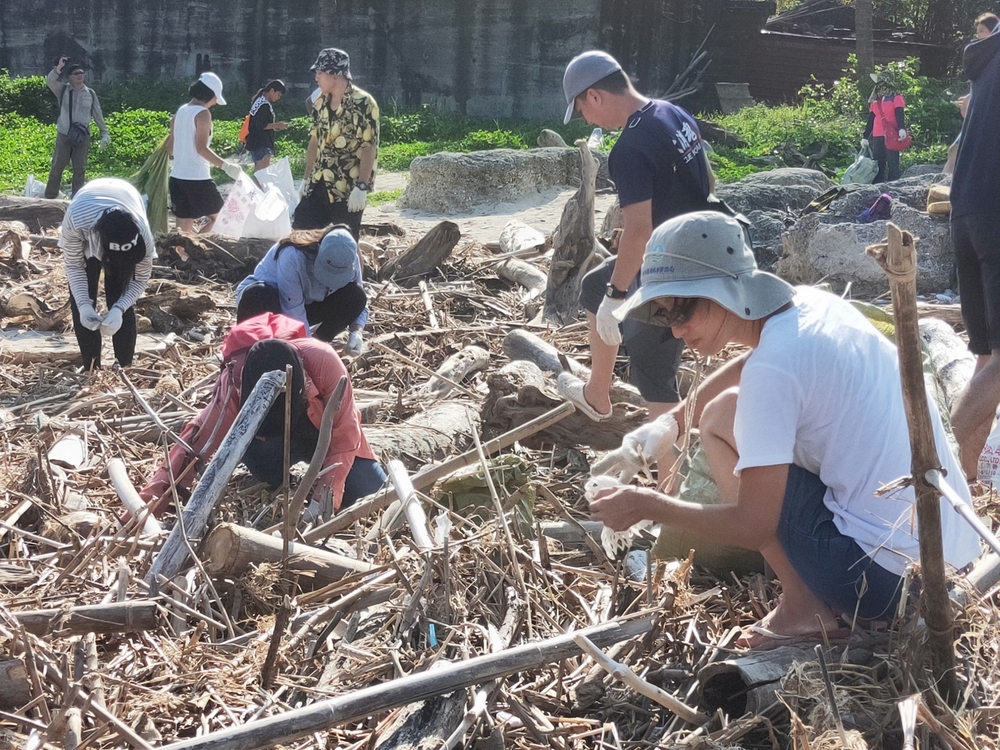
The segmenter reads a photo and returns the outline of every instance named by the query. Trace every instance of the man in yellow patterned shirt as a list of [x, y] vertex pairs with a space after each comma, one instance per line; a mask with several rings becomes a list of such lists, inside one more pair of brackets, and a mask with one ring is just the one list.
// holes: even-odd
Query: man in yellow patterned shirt
[[376, 101], [370, 94], [353, 85], [348, 54], [341, 49], [327, 48], [322, 50], [312, 68], [320, 93], [313, 106], [311, 135], [307, 152], [302, 198], [296, 208], [293, 223], [293, 229], [314, 229], [341, 223], [348, 225], [356, 240], [359, 236], [363, 210], [374, 182], [379, 136], [379, 109]]

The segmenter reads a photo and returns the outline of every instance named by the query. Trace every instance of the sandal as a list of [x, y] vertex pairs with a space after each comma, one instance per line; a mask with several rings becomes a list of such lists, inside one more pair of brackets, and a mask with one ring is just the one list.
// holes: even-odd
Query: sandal
[[584, 392], [585, 382], [568, 372], [564, 371], [559, 374], [557, 380], [557, 391], [566, 400], [574, 404], [575, 408], [595, 422], [605, 422], [613, 417], [613, 409], [604, 415], [599, 412], [587, 402]]
[[[746, 627], [735, 643], [736, 647], [740, 649], [759, 651], [768, 650], [780, 647], [812, 642], [822, 643], [826, 640], [832, 643], [836, 641], [840, 642], [848, 640], [851, 636], [853, 631], [849, 627], [836, 628], [824, 631], [820, 630], [808, 633], [793, 635], [779, 634], [758, 623]], [[754, 636], [758, 636], [764, 640], [754, 645], [750, 645], [750, 639]]]

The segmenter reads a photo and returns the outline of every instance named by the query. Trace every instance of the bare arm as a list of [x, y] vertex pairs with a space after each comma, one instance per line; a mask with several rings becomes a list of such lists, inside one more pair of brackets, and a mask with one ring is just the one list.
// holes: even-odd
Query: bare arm
[[165, 140], [168, 157], [173, 158], [174, 132], [174, 123], [175, 119], [173, 116], [170, 121], [169, 132], [166, 141]]
[[197, 114], [195, 118], [195, 144], [196, 152], [212, 165], [218, 167], [223, 166], [224, 160], [219, 156], [210, 148], [211, 128], [211, 114], [206, 110]]
[[307, 149], [306, 159], [305, 163], [304, 180], [308, 182], [311, 177], [315, 163], [318, 151], [318, 143], [315, 133], [310, 138], [310, 139]]
[[707, 151], [703, 145], [702, 150], [702, 154], [708, 174], [709, 182], [709, 193], [714, 194], [716, 187], [716, 180]]
[[59, 62], [46, 76], [46, 83], [55, 96], [59, 98], [66, 85], [58, 80], [61, 73], [66, 62], [67, 58], [63, 57]]
[[366, 144], [362, 146], [359, 152], [360, 165], [359, 170], [358, 181], [370, 183], [377, 153], [376, 149], [371, 145]]
[[625, 291], [641, 270], [643, 256], [653, 228], [652, 221], [651, 200], [625, 206], [622, 210], [624, 225], [611, 282], [616, 288]]

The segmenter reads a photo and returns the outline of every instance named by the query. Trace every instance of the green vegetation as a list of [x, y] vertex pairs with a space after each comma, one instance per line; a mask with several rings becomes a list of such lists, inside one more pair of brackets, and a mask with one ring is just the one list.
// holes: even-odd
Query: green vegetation
[[381, 205], [389, 203], [394, 203], [402, 194], [404, 189], [396, 189], [398, 190], [382, 191], [375, 191], [370, 194], [367, 202], [369, 206]]
[[[800, 104], [781, 106], [757, 105], [730, 116], [706, 116], [741, 136], [747, 144], [741, 147], [718, 146], [711, 158], [720, 181], [733, 181], [755, 171], [774, 167], [774, 155], [789, 143], [808, 156], [828, 144], [821, 166], [832, 174], [839, 174], [852, 162], [865, 124], [868, 95], [861, 93], [853, 61], [843, 78], [830, 87], [814, 84], [804, 87]], [[382, 172], [406, 170], [415, 157], [443, 151], [465, 152], [497, 148], [532, 148], [540, 130], [553, 124], [533, 121], [502, 122], [435, 111], [427, 107], [408, 109], [383, 103], [379, 168]], [[97, 87], [113, 140], [107, 150], [91, 149], [89, 176], [113, 175], [126, 177], [134, 174], [168, 132], [170, 114], [187, 99], [186, 84], [136, 81]], [[56, 102], [41, 76], [12, 78], [0, 71], [0, 191], [21, 191], [28, 172], [43, 180], [47, 174], [55, 137]], [[907, 103], [907, 120], [914, 136], [914, 146], [902, 155], [902, 166], [924, 162], [943, 163], [947, 147], [960, 128], [960, 116], [951, 101], [966, 89], [955, 82], [919, 76], [915, 59], [893, 65]], [[288, 156], [295, 176], [302, 172], [310, 125], [299, 95], [290, 95], [276, 103], [276, 115], [290, 124], [277, 138], [277, 157]], [[237, 134], [253, 92], [227, 91], [228, 106], [213, 108], [213, 149], [228, 157], [237, 152]], [[556, 129], [570, 143], [589, 134], [591, 128], [580, 120]], [[617, 134], [607, 135], [603, 148], [611, 149]], [[228, 180], [218, 170], [215, 179]]]

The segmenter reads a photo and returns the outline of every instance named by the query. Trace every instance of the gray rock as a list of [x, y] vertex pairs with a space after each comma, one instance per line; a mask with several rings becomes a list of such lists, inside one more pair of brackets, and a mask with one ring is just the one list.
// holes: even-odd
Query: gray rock
[[751, 174], [735, 183], [746, 187], [763, 186], [783, 186], [806, 185], [823, 192], [834, 186], [834, 182], [821, 171], [802, 168], [780, 168]]
[[902, 178], [906, 178], [927, 175], [938, 175], [943, 174], [942, 170], [944, 165], [920, 164], [909, 166], [902, 174]]
[[[886, 222], [880, 221], [862, 225], [847, 222], [828, 212], [802, 217], [784, 233], [783, 240], [784, 257], [776, 265], [776, 273], [792, 283], [814, 284], [821, 279], [830, 282], [838, 291], [851, 282], [854, 295], [874, 296], [887, 292], [889, 285], [885, 273], [865, 252], [866, 246], [881, 242], [886, 236]], [[910, 231], [917, 239], [918, 264], [917, 287], [919, 294], [933, 294], [949, 285], [952, 273], [953, 257], [949, 223], [936, 220], [903, 204], [896, 204], [893, 210], [892, 222], [901, 228]]]
[[819, 195], [835, 185], [823, 172], [800, 168], [782, 168], [750, 175], [734, 183], [717, 186], [716, 195], [736, 210], [748, 214], [754, 211], [799, 211]]
[[[577, 148], [543, 148], [527, 150], [500, 149], [461, 154], [444, 152], [414, 159], [410, 167], [410, 182], [396, 204], [401, 207], [447, 214], [464, 212], [477, 205], [515, 202], [553, 187], [574, 187], [580, 185], [580, 157]], [[591, 152], [600, 160], [596, 188], [601, 189], [611, 185], [607, 175], [607, 153]]]
[[542, 148], [553, 147], [566, 148], [567, 144], [561, 135], [554, 131], [549, 129], [543, 129], [537, 139], [537, 145]]
[[783, 247], [782, 236], [785, 231], [790, 215], [784, 212], [771, 210], [766, 211], [756, 210], [748, 213], [747, 217], [751, 223], [751, 237], [758, 266], [763, 270], [770, 270], [781, 256]]
[[827, 212], [850, 220], [872, 205], [881, 193], [888, 193], [893, 199], [893, 207], [904, 204], [918, 211], [925, 211], [928, 191], [932, 184], [950, 184], [950, 177], [942, 174], [924, 173], [889, 182], [872, 185], [857, 186], [850, 194], [830, 205]]

